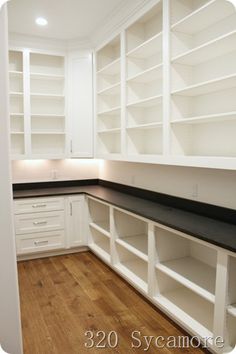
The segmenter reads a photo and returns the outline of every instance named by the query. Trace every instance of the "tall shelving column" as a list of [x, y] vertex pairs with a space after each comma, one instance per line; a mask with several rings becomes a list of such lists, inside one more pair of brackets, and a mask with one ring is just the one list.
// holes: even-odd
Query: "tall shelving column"
[[23, 53], [20, 51], [11, 50], [9, 53], [9, 69], [10, 99], [10, 123], [11, 145], [11, 154], [13, 159], [19, 159], [24, 157], [25, 153], [25, 135], [24, 112], [24, 91], [23, 68]]
[[97, 129], [96, 136], [96, 142], [98, 155], [104, 157], [114, 155], [121, 155], [121, 43], [120, 36], [117, 36], [101, 49], [97, 51], [96, 60], [96, 88], [97, 118], [96, 125]]
[[236, 103], [235, 99], [236, 91], [236, 12], [234, 7], [229, 1], [205, 0], [196, 2], [172, 0], [171, 5], [171, 41], [172, 45], [171, 52], [171, 66], [172, 78], [171, 82], [172, 102], [171, 124], [172, 128], [172, 152], [174, 156], [208, 157], [221, 158], [221, 162], [225, 158], [236, 157], [236, 142], [235, 138], [236, 122]]
[[127, 153], [129, 157], [145, 156], [146, 158], [161, 155], [163, 151], [162, 146], [163, 104], [162, 100], [163, 96], [163, 54], [162, 50], [163, 34], [163, 28], [162, 23], [163, 19], [162, 10], [162, 2], [160, 1], [149, 11], [139, 19], [126, 29], [126, 63], [127, 71], [126, 84], [127, 120], [126, 124], [127, 144]]

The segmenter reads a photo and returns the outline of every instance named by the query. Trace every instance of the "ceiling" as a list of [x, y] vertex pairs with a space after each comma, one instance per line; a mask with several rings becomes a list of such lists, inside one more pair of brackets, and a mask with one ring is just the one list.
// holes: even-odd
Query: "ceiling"
[[[65, 40], [70, 40], [82, 38], [88, 38], [101, 26], [118, 11], [125, 6], [135, 4], [138, 0], [10, 0], [8, 4], [9, 26], [9, 32], [26, 35], [37, 36], [47, 38]], [[48, 21], [48, 25], [45, 27], [40, 27], [35, 24], [35, 19], [38, 17], [45, 17]]]

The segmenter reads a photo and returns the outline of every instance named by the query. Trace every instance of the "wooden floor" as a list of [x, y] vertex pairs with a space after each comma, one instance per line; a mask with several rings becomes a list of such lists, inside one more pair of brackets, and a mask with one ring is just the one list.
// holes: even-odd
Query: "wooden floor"
[[[89, 252], [22, 262], [18, 263], [23, 333], [24, 354], [50, 354], [117, 353], [121, 354], [138, 353], [145, 353], [144, 341], [141, 349], [131, 349], [132, 340], [131, 335], [132, 331], [140, 331], [142, 335], [167, 337], [186, 335], [176, 326], [135, 291], [123, 280], [98, 259]], [[84, 346], [86, 342], [90, 343], [84, 333], [89, 330], [94, 331], [117, 332], [119, 339], [117, 348], [89, 349]], [[203, 349], [157, 349], [153, 344], [146, 353], [203, 353]], [[96, 345], [102, 337], [98, 336], [95, 341]], [[138, 342], [133, 340], [134, 345]]]

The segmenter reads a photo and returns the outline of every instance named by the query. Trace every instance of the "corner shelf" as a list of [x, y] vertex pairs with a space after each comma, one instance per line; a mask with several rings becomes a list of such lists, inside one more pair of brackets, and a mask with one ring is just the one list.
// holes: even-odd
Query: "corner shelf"
[[148, 83], [162, 78], [162, 64], [158, 64], [141, 72], [137, 74], [127, 78], [127, 82], [133, 82], [144, 83]]

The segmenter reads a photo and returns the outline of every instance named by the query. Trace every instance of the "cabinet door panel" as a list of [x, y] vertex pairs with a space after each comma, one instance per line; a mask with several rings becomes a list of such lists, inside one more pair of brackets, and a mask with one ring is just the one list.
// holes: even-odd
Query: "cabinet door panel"
[[92, 54], [87, 54], [83, 56], [79, 56], [74, 56], [69, 59], [69, 115], [71, 143], [71, 157], [93, 157], [93, 104], [92, 81]]
[[84, 232], [84, 197], [82, 196], [74, 196], [76, 197], [72, 197], [68, 198], [68, 237], [67, 235], [68, 243], [68, 247], [70, 248], [87, 245], [86, 244], [86, 238]]

